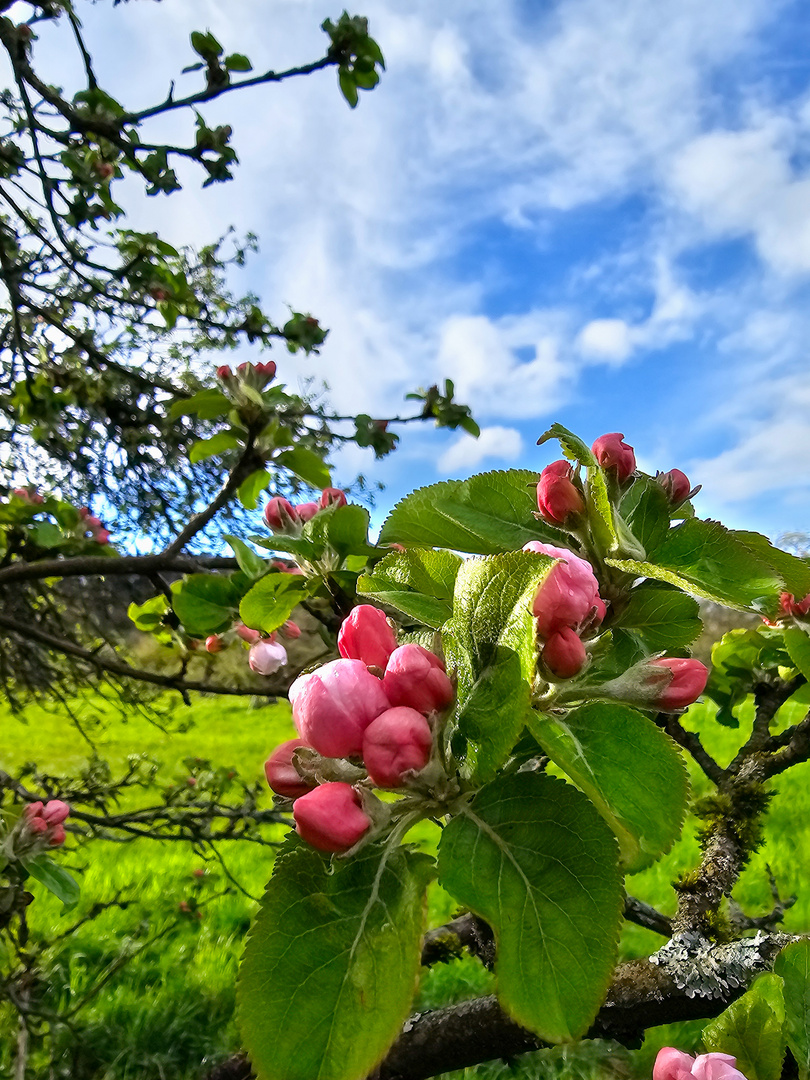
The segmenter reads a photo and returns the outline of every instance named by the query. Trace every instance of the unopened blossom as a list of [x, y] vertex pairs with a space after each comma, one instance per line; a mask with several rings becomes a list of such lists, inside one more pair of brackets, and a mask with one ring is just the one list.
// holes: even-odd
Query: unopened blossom
[[406, 783], [409, 774], [419, 772], [427, 765], [431, 753], [432, 737], [430, 726], [422, 713], [407, 707], [397, 707], [388, 710], [376, 718], [365, 731], [363, 742], [363, 760], [370, 778], [375, 785], [382, 788], [397, 788]]
[[265, 507], [264, 514], [265, 521], [269, 527], [275, 531], [288, 531], [300, 523], [294, 507], [288, 500], [282, 497], [277, 496], [270, 499]]
[[604, 608], [598, 595], [598, 583], [589, 563], [569, 550], [537, 541], [531, 541], [524, 546], [523, 551], [544, 554], [560, 561], [554, 565], [538, 588], [532, 610], [537, 622], [537, 634], [544, 640], [565, 627], [576, 628]]
[[355, 607], [344, 620], [339, 631], [337, 639], [338, 651], [342, 657], [360, 660], [367, 665], [376, 667], [384, 671], [389, 658], [397, 647], [397, 640], [385, 614], [382, 610], [372, 605], [361, 604]]
[[447, 675], [442, 660], [432, 652], [415, 643], [408, 643], [395, 649], [389, 657], [383, 678], [383, 687], [391, 705], [408, 707], [426, 715], [446, 708], [454, 698], [453, 684]]
[[636, 462], [633, 448], [623, 442], [624, 437], [623, 433], [608, 433], [596, 439], [592, 446], [592, 451], [601, 467], [607, 469], [615, 468], [619, 481], [625, 481], [636, 470]]
[[297, 771], [293, 762], [293, 755], [296, 749], [308, 746], [306, 742], [300, 738], [286, 741], [274, 749], [265, 763], [264, 768], [268, 784], [275, 793], [285, 797], [295, 799], [312, 790], [314, 785], [307, 783]]
[[682, 658], [662, 658], [648, 662], [650, 667], [668, 669], [672, 674], [672, 678], [668, 685], [658, 693], [653, 703], [658, 708], [664, 711], [683, 709], [695, 702], [705, 688], [708, 678], [708, 669], [699, 660]]
[[341, 782], [330, 782], [321, 785], [296, 800], [293, 806], [293, 815], [299, 835], [314, 847], [325, 852], [340, 853], [347, 851], [357, 843], [371, 826], [371, 820], [363, 809], [359, 793], [351, 785]]
[[736, 1067], [736, 1057], [715, 1051], [695, 1057], [671, 1047], [664, 1047], [658, 1053], [653, 1069], [652, 1080], [746, 1080], [745, 1076]]
[[691, 484], [685, 473], [678, 469], [672, 469], [667, 472], [657, 474], [656, 479], [666, 493], [670, 503], [674, 506], [681, 504], [689, 497], [691, 490]]
[[298, 677], [290, 688], [288, 694], [296, 727], [301, 737], [325, 757], [345, 757], [361, 755], [364, 731], [374, 719], [391, 706], [380, 679], [373, 675], [362, 661], [351, 659], [339, 659], [326, 664], [314, 672]]
[[340, 489], [332, 487], [326, 487], [322, 492], [319, 501], [320, 508], [323, 509], [329, 506], [343, 506], [347, 504], [347, 500], [345, 492]]
[[248, 655], [248, 664], [252, 671], [259, 675], [266, 676], [273, 674], [288, 662], [287, 650], [280, 643], [266, 639], [263, 639], [251, 645]]
[[546, 467], [542, 472], [537, 487], [537, 502], [539, 511], [544, 519], [554, 524], [564, 524], [572, 517], [583, 512], [586, 507], [582, 494], [572, 481], [573, 469], [567, 461], [559, 460]]
[[563, 679], [571, 678], [578, 674], [584, 666], [587, 654], [584, 646], [578, 634], [572, 629], [564, 626], [549, 637], [542, 651], [542, 659], [549, 671], [558, 678]]

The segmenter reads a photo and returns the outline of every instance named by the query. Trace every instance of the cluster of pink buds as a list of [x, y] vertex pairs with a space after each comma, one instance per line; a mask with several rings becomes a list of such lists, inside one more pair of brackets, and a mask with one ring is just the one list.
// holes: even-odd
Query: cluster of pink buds
[[624, 435], [620, 433], [608, 433], [596, 439], [592, 446], [592, 451], [600, 466], [606, 470], [615, 470], [615, 474], [620, 484], [625, 481], [636, 471], [636, 462], [633, 447], [624, 443]]
[[294, 799], [293, 814], [299, 834], [312, 845], [324, 851], [343, 852], [354, 846], [372, 825], [359, 788], [341, 780], [318, 783], [303, 776], [296, 768], [296, 752], [306, 747], [324, 758], [362, 761], [370, 785], [388, 790], [407, 787], [429, 762], [433, 745], [432, 718], [451, 704], [455, 690], [440, 658], [417, 644], [397, 646], [396, 637], [383, 612], [367, 604], [356, 607], [343, 624], [337, 640], [341, 658], [328, 663], [316, 671], [299, 677], [288, 690], [294, 719], [300, 738], [278, 746], [265, 765], [268, 782], [275, 793]]
[[344, 506], [348, 502], [345, 493], [339, 489], [330, 487], [323, 490], [318, 501], [294, 505], [285, 498], [277, 496], [270, 499], [265, 507], [264, 514], [265, 522], [274, 532], [298, 533], [303, 525], [321, 511], [331, 506]]
[[653, 1080], [746, 1080], [745, 1076], [736, 1067], [736, 1058], [727, 1054], [715, 1052], [699, 1055], [695, 1057], [671, 1047], [664, 1047], [658, 1053], [653, 1069]]
[[44, 501], [44, 497], [32, 488], [17, 488], [12, 491], [13, 495], [33, 505], [41, 505]]
[[539, 587], [533, 603], [532, 612], [535, 618], [538, 637], [545, 642], [542, 657], [546, 667], [555, 679], [568, 679], [579, 673], [585, 665], [587, 655], [581, 636], [602, 622], [607, 609], [599, 594], [597, 580], [589, 563], [569, 550], [531, 540], [522, 550], [546, 555], [558, 560]]
[[273, 380], [276, 374], [277, 368], [275, 361], [255, 363], [245, 362], [238, 365], [235, 374], [229, 365], [222, 365], [217, 368], [217, 376], [224, 385], [236, 385], [242, 383], [260, 391]]
[[88, 507], [81, 507], [78, 512], [80, 517], [84, 535], [88, 536], [99, 544], [107, 544], [109, 540], [110, 532], [104, 528], [100, 519], [92, 514]]
[[31, 841], [34, 846], [46, 847], [58, 847], [64, 842], [66, 835], [63, 823], [70, 814], [69, 804], [57, 799], [44, 804], [40, 801], [30, 803], [25, 807], [21, 821], [21, 839]]

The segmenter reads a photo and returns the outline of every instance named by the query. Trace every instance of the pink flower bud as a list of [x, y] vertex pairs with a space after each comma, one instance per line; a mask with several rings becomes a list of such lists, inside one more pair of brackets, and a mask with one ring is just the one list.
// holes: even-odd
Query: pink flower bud
[[205, 641], [205, 648], [208, 653], [213, 654], [219, 653], [223, 648], [223, 642], [219, 635], [214, 634], [207, 637]]
[[26, 805], [23, 811], [23, 815], [29, 820], [43, 816], [41, 815], [44, 808], [44, 805], [40, 800]]
[[347, 504], [347, 499], [345, 493], [340, 489], [329, 487], [322, 491], [319, 502], [320, 509], [323, 509], [329, 506], [343, 506]]
[[615, 467], [619, 481], [625, 481], [636, 469], [636, 462], [633, 448], [623, 442], [624, 435], [620, 433], [608, 433], [595, 440], [592, 447], [592, 451], [601, 467], [607, 469]]
[[234, 630], [239, 637], [250, 644], [253, 644], [257, 642], [261, 639], [261, 632], [257, 630], [248, 627], [241, 623], [239, 623], [234, 625]]
[[397, 647], [396, 637], [388, 622], [386, 615], [382, 610], [371, 605], [364, 604], [355, 607], [343, 622], [337, 637], [337, 648], [342, 657], [360, 660], [364, 663], [384, 670], [392, 653]]
[[299, 676], [289, 689], [288, 695], [292, 708], [294, 722], [301, 737], [321, 754], [328, 757], [347, 757], [361, 754], [364, 731], [375, 718], [391, 707], [381, 683], [360, 660], [340, 659], [326, 664], [313, 673]]
[[362, 808], [359, 794], [350, 784], [339, 782], [324, 783], [296, 800], [293, 807], [293, 815], [299, 835], [314, 847], [325, 852], [342, 853], [353, 847], [370, 828], [371, 821]]
[[217, 377], [222, 381], [227, 381], [233, 377], [233, 373], [231, 367], [228, 365], [222, 365], [216, 368]]
[[537, 488], [537, 502], [539, 511], [545, 520], [555, 524], [564, 524], [571, 515], [581, 514], [585, 509], [584, 497], [571, 480], [573, 469], [566, 461], [561, 460], [551, 464], [543, 470]]
[[672, 673], [672, 678], [668, 685], [660, 692], [654, 702], [654, 706], [664, 711], [670, 711], [684, 708], [696, 701], [705, 688], [708, 678], [708, 670], [699, 660], [679, 658], [663, 658], [650, 661], [650, 667], [669, 669]]
[[44, 806], [41, 815], [47, 824], [51, 826], [63, 823], [70, 814], [70, 806], [63, 801], [57, 799], [51, 800]]
[[306, 783], [295, 768], [292, 760], [293, 752], [299, 747], [308, 746], [303, 739], [292, 739], [278, 746], [271, 754], [265, 763], [264, 768], [268, 784], [275, 793], [285, 797], [295, 799], [313, 790], [313, 785]]
[[102, 528], [96, 531], [93, 538], [95, 542], [101, 545], [106, 545], [109, 541], [110, 534], [108, 530]]
[[428, 763], [432, 745], [432, 734], [428, 722], [420, 712], [408, 707], [395, 707], [384, 712], [373, 721], [365, 731], [363, 742], [363, 759], [370, 778], [378, 788], [396, 788], [405, 785], [407, 772], [420, 772]]
[[807, 615], [810, 610], [810, 593], [802, 601], [796, 601], [793, 594], [784, 592], [780, 594], [780, 606], [784, 614], [796, 617], [802, 617]]
[[264, 676], [268, 676], [274, 673], [288, 662], [287, 652], [281, 644], [268, 640], [262, 639], [251, 645], [248, 655], [248, 663], [250, 668], [254, 673]]
[[281, 634], [291, 640], [299, 639], [301, 635], [301, 629], [296, 623], [291, 620], [289, 620], [284, 623], [280, 629]]
[[297, 524], [298, 520], [295, 509], [289, 501], [282, 497], [272, 497], [265, 506], [264, 515], [265, 521], [269, 527], [275, 531], [289, 531], [291, 527]]
[[664, 1047], [658, 1053], [653, 1069], [653, 1080], [708, 1080], [746, 1080], [743, 1074], [735, 1068], [736, 1058], [722, 1053], [708, 1053], [695, 1058], [672, 1047]]
[[30, 833], [34, 835], [40, 835], [46, 833], [48, 830], [48, 823], [40, 816], [33, 816], [28, 819], [27, 826]]
[[588, 562], [567, 549], [557, 547], [537, 541], [530, 541], [522, 550], [547, 555], [562, 561], [555, 564], [539, 587], [533, 605], [533, 613], [537, 620], [537, 632], [544, 640], [565, 627], [577, 627], [596, 611], [600, 610], [598, 591], [598, 583]]
[[261, 375], [269, 382], [276, 376], [277, 366], [274, 361], [269, 361], [267, 362], [256, 364], [256, 371]]
[[307, 503], [301, 504], [295, 507], [295, 511], [300, 521], [305, 523], [313, 518], [318, 513], [320, 508], [316, 502], [308, 502]]
[[671, 504], [675, 506], [681, 504], [689, 497], [691, 490], [691, 484], [685, 473], [677, 469], [672, 469], [667, 472], [656, 474], [656, 480], [664, 490]]
[[427, 715], [446, 708], [454, 699], [454, 688], [445, 671], [444, 665], [438, 656], [414, 642], [395, 648], [388, 661], [383, 679], [383, 685], [386, 695], [393, 706], [405, 706]]
[[56, 824], [51, 830], [49, 836], [49, 846], [54, 847], [61, 846], [66, 838], [66, 833], [63, 824]]
[[30, 501], [30, 494], [28, 490], [23, 488], [16, 488], [18, 489], [13, 489], [12, 494], [17, 497], [26, 501]]
[[79, 517], [82, 519], [85, 519], [91, 515], [91, 510], [87, 507], [79, 507], [78, 510]]
[[30, 492], [30, 500], [33, 504], [38, 505], [43, 504], [45, 500], [43, 495], [36, 492]]
[[553, 675], [561, 679], [571, 678], [580, 672], [586, 661], [586, 653], [583, 643], [574, 630], [568, 627], [564, 627], [549, 637], [542, 651], [542, 658], [546, 666]]
[[88, 529], [98, 529], [102, 527], [102, 523], [100, 519], [93, 515], [88, 515], [85, 519], [85, 523]]

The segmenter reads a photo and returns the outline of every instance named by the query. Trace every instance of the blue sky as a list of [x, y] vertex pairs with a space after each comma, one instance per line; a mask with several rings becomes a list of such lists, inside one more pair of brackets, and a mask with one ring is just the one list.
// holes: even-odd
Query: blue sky
[[[411, 487], [482, 470], [518, 466], [539, 469], [556, 455], [534, 441], [556, 419], [591, 440], [605, 431], [623, 431], [647, 471], [678, 467], [703, 486], [698, 513], [776, 536], [784, 530], [810, 530], [810, 308], [810, 6], [774, 0], [446, 0], [370, 0], [360, 5], [389, 62], [381, 84], [353, 113], [339, 97], [333, 72], [228, 97], [201, 110], [209, 122], [231, 122], [241, 163], [233, 183], [201, 191], [195, 174], [181, 196], [130, 203], [134, 221], [181, 241], [207, 242], [229, 225], [259, 233], [262, 252], [233, 283], [237, 291], [255, 290], [281, 319], [286, 304], [315, 313], [332, 332], [319, 359], [276, 357], [284, 381], [323, 378], [338, 410], [384, 415], [401, 410], [403, 392], [449, 375], [483, 427], [482, 439], [421, 429], [404, 431], [400, 451], [380, 464], [356, 449], [336, 459], [336, 480], [349, 482], [358, 471], [386, 484], [376, 517]], [[81, 6], [102, 79], [130, 108], [155, 103], [190, 56], [188, 32], [209, 27], [230, 50], [247, 52], [257, 71], [306, 61], [322, 54], [321, 19], [340, 14], [319, 0], [176, 0]], [[45, 32], [37, 51], [64, 68], [54, 34]], [[191, 121], [155, 123], [152, 135], [190, 132]], [[199, 76], [186, 75], [177, 90], [195, 89]]]

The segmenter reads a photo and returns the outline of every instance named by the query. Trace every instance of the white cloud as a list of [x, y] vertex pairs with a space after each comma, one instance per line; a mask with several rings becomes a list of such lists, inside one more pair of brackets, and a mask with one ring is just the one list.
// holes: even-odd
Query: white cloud
[[460, 436], [442, 455], [437, 463], [437, 470], [443, 474], [454, 474], [460, 472], [469, 472], [486, 459], [496, 459], [504, 461], [513, 461], [519, 457], [523, 449], [523, 441], [517, 429], [498, 426], [482, 428], [478, 440], [466, 434]]
[[576, 343], [578, 350], [588, 359], [595, 359], [619, 365], [627, 359], [633, 348], [631, 329], [624, 320], [616, 318], [591, 320], [579, 334]]

